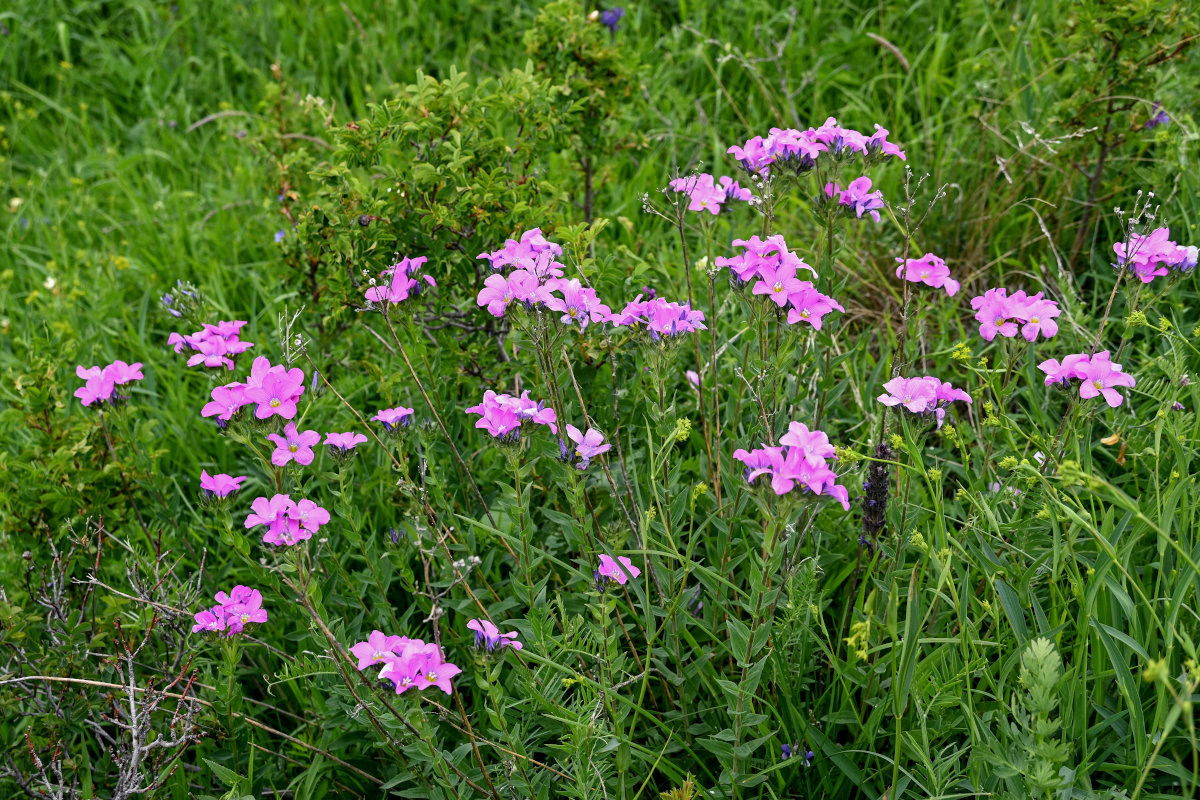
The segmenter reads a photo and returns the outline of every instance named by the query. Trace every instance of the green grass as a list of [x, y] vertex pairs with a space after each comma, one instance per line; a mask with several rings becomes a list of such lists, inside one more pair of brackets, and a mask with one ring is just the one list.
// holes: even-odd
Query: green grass
[[[1119, 288], [1109, 316], [1111, 246], [1139, 190], [1155, 192], [1177, 242], [1198, 243], [1194, 48], [1157, 58], [1198, 31], [1194, 10], [1052, 3], [743, 3], [655, 2], [630, 6], [612, 45], [636, 87], [581, 129], [567, 107], [582, 95], [531, 98], [523, 119], [556, 118], [532, 158], [547, 186], [541, 206], [474, 216], [476, 169], [494, 170], [500, 198], [520, 197], [496, 162], [449, 171], [446, 209], [480, 224], [455, 251], [426, 220], [404, 215], [384, 187], [413, 179], [413, 156], [367, 122], [416, 123], [422, 106], [398, 99], [420, 71], [442, 80], [465, 70], [464, 95], [488, 110], [465, 135], [475, 152], [520, 138], [477, 82], [561, 57], [558, 48], [525, 51], [541, 4], [48, 2], [0, 9], [0, 347], [0, 548], [0, 734], [17, 770], [32, 772], [26, 734], [43, 760], [63, 741], [83, 796], [110, 797], [115, 767], [83, 716], [104, 704], [104, 692], [4, 680], [35, 675], [114, 682], [114, 669], [88, 654], [116, 652], [112, 621], [139, 633], [152, 626], [150, 608], [104, 589], [70, 585], [70, 624], [55, 623], [36, 580], [76, 535], [102, 524], [107, 543], [84, 545], [61, 574], [133, 594], [125, 563], [150, 567], [160, 540], [181, 579], [200, 572], [200, 599], [168, 580], [157, 601], [196, 608], [237, 581], [262, 587], [272, 620], [241, 648], [236, 670], [182, 618], [162, 620], [138, 668], [143, 681], [179, 652], [194, 655], [207, 738], [187, 749], [157, 797], [291, 789], [296, 797], [368, 795], [467, 797], [493, 782], [499, 796], [650, 798], [695, 778], [695, 797], [1196, 797], [1200, 762], [1190, 698], [1196, 687], [1200, 545], [1194, 447], [1200, 439], [1200, 369], [1196, 277]], [[945, 187], [910, 247], [943, 255], [965, 287], [954, 301], [919, 288], [909, 314], [892, 265], [905, 248], [902, 164], [871, 169], [893, 213], [843, 227], [830, 265], [809, 185], [780, 198], [774, 230], [832, 281], [847, 314], [775, 365], [747, 305], [717, 277], [715, 319], [700, 258], [730, 255], [729, 240], [762, 232], [762, 219], [743, 207], [703, 225], [688, 215], [686, 256], [671, 225], [641, 209], [674, 174], [692, 169], [743, 177], [724, 151], [776, 125], [809, 128], [831, 116], [862, 130], [879, 121], [906, 150], [919, 213]], [[373, 446], [342, 473], [326, 458], [288, 484], [333, 512], [327, 543], [310, 542], [308, 614], [290, 587], [296, 565], [278, 562], [240, 524], [250, 499], [276, 486], [245, 446], [197, 415], [214, 382], [170, 352], [160, 298], [181, 279], [201, 287], [215, 319], [245, 319], [255, 353], [279, 360], [278, 315], [299, 310], [312, 362], [358, 410], [427, 405], [397, 349], [402, 342], [466, 466], [432, 425], [385, 452]], [[554, 233], [614, 307], [651, 285], [666, 298], [693, 293], [709, 317], [723, 392], [702, 408], [681, 375], [696, 364], [690, 341], [661, 361], [620, 340], [560, 338], [549, 384], [529, 336], [511, 332], [502, 363], [495, 336], [398, 324], [395, 341], [378, 315], [356, 313], [348, 276], [386, 266], [398, 242], [425, 256], [440, 285], [432, 309], [473, 308], [475, 254], [538, 224]], [[891, 415], [890, 512], [875, 555], [860, 546], [858, 513], [783, 504], [745, 490], [731, 451], [767, 439], [751, 399], [758, 368], [781, 386], [778, 422], [815, 420], [843, 448], [854, 503], [885, 422], [876, 398], [906, 326], [908, 374], [934, 374], [968, 389], [976, 401], [950, 418], [954, 434]], [[519, 379], [538, 398], [558, 392], [560, 421], [581, 424], [586, 409], [624, 451], [578, 477], [539, 439], [515, 475], [461, 410], [488, 388], [511, 392]], [[376, 628], [431, 639], [434, 602], [443, 644], [465, 672], [457, 681], [465, 714], [391, 696], [403, 720], [356, 680], [343, 680], [321, 623], [346, 647]], [[1059, 336], [1031, 347], [979, 339], [967, 300], [993, 286], [1044, 290], [1063, 306]], [[1103, 326], [1102, 341], [1139, 380], [1116, 411], [1045, 389], [1038, 362], [1089, 348]], [[106, 434], [73, 398], [75, 364], [144, 361], [146, 377]], [[523, 659], [474, 660], [464, 623], [482, 606], [523, 634]], [[591, 594], [593, 535], [652, 568], [625, 593]], [[583, 221], [579, 155], [595, 135], [597, 176], [595, 257], [569, 227]], [[250, 475], [230, 517], [200, 507], [199, 470]], [[307, 394], [298, 421], [323, 431], [360, 427], [333, 393]], [[783, 742], [815, 750], [813, 766], [779, 758]], [[1172, 124], [1147, 132], [1153, 100], [1166, 106]], [[357, 146], [385, 142], [376, 161], [356, 161]], [[1103, 60], [1109, 40], [1126, 49], [1122, 68]], [[795, 552], [764, 546], [781, 524]], [[1061, 462], [1043, 470], [1035, 454], [1054, 453], [1061, 429]], [[66, 710], [60, 718], [38, 710], [55, 693]], [[1105, 166], [1094, 192], [1087, 181], [1103, 149]], [[462, 580], [452, 560], [482, 559]]]

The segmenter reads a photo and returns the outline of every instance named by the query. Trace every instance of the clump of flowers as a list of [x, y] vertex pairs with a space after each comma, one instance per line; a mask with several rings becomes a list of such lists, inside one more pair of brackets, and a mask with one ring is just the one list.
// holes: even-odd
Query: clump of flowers
[[493, 274], [484, 279], [484, 288], [477, 294], [477, 304], [485, 308], [493, 317], [503, 317], [513, 303], [517, 303], [528, 309], [546, 303], [555, 287], [555, 278], [543, 284], [533, 272], [525, 269], [517, 269], [508, 274]]
[[263, 543], [281, 546], [291, 546], [308, 539], [330, 520], [329, 512], [311, 500], [303, 499], [294, 503], [289, 494], [277, 494], [269, 499], [264, 496], [256, 498], [251, 505], [252, 511], [245, 520], [245, 527], [249, 529], [259, 526], [265, 526], [267, 530], [262, 539]]
[[599, 554], [600, 565], [594, 572], [595, 579], [599, 587], [603, 588], [605, 584], [612, 583], [624, 585], [632, 578], [640, 577], [641, 570], [632, 563], [631, 559], [625, 556], [620, 556], [616, 558], [606, 554]]
[[938, 429], [943, 424], [947, 406], [956, 401], [972, 403], [972, 399], [964, 390], [956, 389], [949, 383], [932, 376], [910, 378], [896, 377], [884, 384], [885, 393], [878, 396], [878, 401], [887, 407], [902, 406], [911, 413], [922, 415], [931, 413], [935, 415]]
[[173, 331], [168, 337], [168, 345], [172, 346], [177, 354], [193, 351], [187, 362], [188, 366], [202, 365], [211, 368], [224, 367], [229, 370], [233, 370], [235, 365], [232, 357], [241, 354], [255, 345], [240, 339], [240, 331], [247, 323], [241, 320], [219, 321], [216, 325], [205, 323], [201, 330], [191, 334], [181, 334]]
[[204, 631], [222, 633], [229, 637], [243, 632], [247, 624], [261, 624], [268, 621], [268, 613], [262, 606], [262, 596], [259, 591], [239, 584], [228, 593], [218, 592], [215, 597], [217, 603], [209, 609], [198, 612], [194, 615], [195, 623], [192, 628], [192, 632], [196, 633]]
[[176, 290], [162, 294], [161, 300], [164, 310], [173, 317], [187, 320], [199, 317], [205, 306], [205, 301], [201, 292], [189, 282], [178, 280]]
[[202, 470], [200, 485], [203, 496], [208, 500], [223, 499], [241, 488], [241, 483], [245, 480], [246, 476], [235, 477], [225, 474], [210, 475], [206, 470]]
[[599, 431], [589, 427], [584, 433], [574, 426], [569, 424], [565, 426], [568, 437], [574, 444], [573, 448], [568, 445], [560, 439], [560, 445], [562, 460], [567, 461], [576, 460], [576, 469], [583, 470], [590, 466], [591, 459], [611, 449], [611, 444], [604, 442], [604, 435]]
[[1196, 267], [1200, 250], [1195, 246], [1182, 246], [1171, 240], [1169, 227], [1162, 227], [1154, 230], [1148, 235], [1132, 238], [1130, 242], [1117, 242], [1112, 246], [1117, 257], [1117, 268], [1123, 268], [1128, 263], [1132, 265], [1133, 273], [1144, 283], [1150, 283], [1154, 278], [1168, 276], [1171, 270], [1186, 272]]
[[[822, 328], [822, 317], [834, 310], [844, 312], [844, 308], [833, 299], [816, 290], [814, 283], [797, 278], [797, 268], [812, 269], [780, 245], [780, 253], [777, 259], [759, 258], [752, 274], [758, 278], [752, 288], [752, 294], [763, 296], [781, 312], [786, 310], [788, 324], [806, 322], [817, 329]], [[751, 275], [750, 271], [744, 268], [742, 274]]]
[[440, 649], [436, 644], [405, 637], [395, 637], [402, 641], [392, 646], [390, 656], [384, 656], [379, 677], [394, 682], [396, 694], [402, 694], [410, 689], [421, 691], [430, 687], [436, 687], [449, 695], [454, 691], [450, 680], [462, 671], [459, 667], [444, 660]]
[[391, 433], [398, 428], [406, 427], [410, 425], [413, 419], [414, 409], [400, 406], [393, 408], [381, 410], [372, 417], [371, 420], [381, 422], [388, 433]]
[[806, 270], [816, 277], [816, 271], [798, 256], [789, 250], [783, 236], [778, 234], [764, 239], [754, 235], [749, 240], [735, 239], [731, 246], [743, 248], [743, 252], [731, 258], [719, 257], [715, 259], [716, 266], [730, 268], [730, 283], [737, 289], [770, 275], [774, 276], [780, 269], [790, 270], [793, 276], [800, 270]]
[[104, 367], [94, 366], [86, 368], [79, 364], [76, 369], [76, 376], [86, 382], [74, 392], [74, 396], [80, 399], [82, 405], [86, 407], [99, 403], [115, 404], [127, 398], [116, 394], [116, 387], [145, 378], [141, 372], [142, 362], [128, 364], [120, 359]]
[[386, 303], [398, 304], [417, 296], [421, 291], [423, 283], [436, 288], [436, 281], [432, 276], [420, 273], [421, 267], [427, 262], [427, 257], [406, 257], [381, 273], [381, 279], [391, 279], [387, 285], [374, 285], [365, 291], [365, 299], [370, 302], [382, 304]]
[[256, 404], [255, 413], [256, 419], [263, 420], [276, 415], [287, 421], [293, 419], [297, 411], [297, 403], [305, 388], [303, 371], [298, 368], [288, 369], [282, 365], [271, 365], [267, 358], [260, 356], [253, 362], [250, 376], [245, 385], [243, 397], [249, 403]]
[[881, 190], [872, 191], [872, 182], [867, 176], [862, 176], [850, 182], [846, 189], [842, 189], [837, 182], [826, 183], [824, 190], [826, 196], [831, 200], [836, 200], [837, 205], [855, 213], [856, 217], [861, 218], [866, 212], [878, 223], [881, 218], [879, 212], [885, 205]]
[[634, 300], [629, 302], [620, 313], [612, 314], [610, 321], [614, 326], [631, 328], [635, 331], [646, 331], [654, 342], [673, 339], [679, 335], [708, 329], [704, 323], [705, 317], [702, 311], [691, 308], [690, 303], [677, 303], [658, 297], [643, 302], [642, 295], [638, 295]]
[[276, 445], [271, 457], [272, 464], [278, 467], [282, 467], [292, 462], [306, 466], [311, 464], [315, 456], [313, 447], [320, 442], [320, 434], [314, 430], [298, 431], [294, 423], [289, 422], [285, 427], [283, 436], [272, 433], [267, 435], [268, 439]]
[[826, 434], [819, 430], [811, 430], [802, 423], [793, 421], [789, 425], [789, 431], [779, 438], [781, 446], [763, 447], [753, 450], [737, 449], [733, 454], [733, 458], [744, 463], [746, 481], [753, 485], [762, 477], [767, 477], [776, 495], [785, 495], [796, 489], [830, 497], [838, 501], [845, 510], [849, 510], [848, 488], [837, 484], [837, 476], [829, 466], [829, 462], [837, 458], [836, 451]]
[[521, 426], [527, 423], [544, 425], [557, 435], [557, 413], [543, 402], [536, 402], [530, 399], [527, 390], [519, 397], [487, 390], [480, 404], [467, 408], [465, 413], [480, 415], [474, 427], [484, 429], [495, 438], [507, 443], [516, 443], [519, 439]]
[[1125, 399], [1116, 387], [1133, 387], [1137, 384], [1132, 376], [1122, 371], [1121, 365], [1111, 361], [1108, 350], [1091, 355], [1084, 353], [1068, 355], [1060, 362], [1055, 359], [1049, 359], [1039, 364], [1039, 369], [1046, 374], [1045, 385], [1069, 386], [1071, 380], [1079, 380], [1079, 395], [1082, 400], [1102, 395], [1110, 407], [1119, 407]]
[[753, 196], [750, 190], [742, 187], [730, 177], [722, 176], [718, 179], [710, 174], [703, 173], [674, 179], [669, 184], [670, 189], [687, 195], [689, 200], [688, 211], [706, 211], [716, 216], [721, 210], [724, 203], [735, 200], [748, 202], [752, 201]]
[[971, 300], [971, 305], [976, 311], [975, 319], [980, 323], [980, 334], [986, 341], [992, 341], [996, 336], [1015, 337], [1019, 331], [1024, 338], [1032, 343], [1040, 334], [1044, 339], [1057, 335], [1058, 325], [1054, 320], [1061, 312], [1057, 303], [1044, 297], [1042, 291], [1030, 297], [1021, 289], [1009, 296], [1006, 288], [994, 288]]
[[475, 632], [475, 648], [484, 649], [488, 652], [492, 652], [498, 648], [510, 647], [517, 651], [523, 649], [523, 644], [517, 640], [518, 632], [501, 633], [496, 625], [487, 619], [471, 619], [467, 624], [467, 628]]
[[519, 241], [508, 239], [502, 248], [492, 252], [485, 252], [478, 255], [476, 259], [487, 259], [493, 271], [510, 267], [527, 270], [539, 277], [562, 277], [563, 265], [552, 260], [562, 254], [562, 247], [546, 238], [539, 227], [524, 231]]
[[819, 158], [838, 160], [859, 156], [868, 161], [893, 157], [906, 160], [905, 152], [888, 140], [889, 131], [876, 124], [874, 135], [868, 136], [856, 130], [840, 126], [835, 118], [829, 117], [821, 127], [805, 130], [772, 128], [767, 137], [756, 136], [741, 146], [732, 146], [727, 150], [752, 174], [767, 175], [773, 166], [785, 167], [798, 175], [815, 169]]
[[948, 296], [953, 297], [960, 290], [960, 283], [949, 276], [950, 272], [944, 260], [932, 253], [927, 253], [917, 259], [895, 259], [900, 264], [896, 271], [897, 277], [913, 283], [923, 284], [933, 288], [940, 288], [945, 290]]

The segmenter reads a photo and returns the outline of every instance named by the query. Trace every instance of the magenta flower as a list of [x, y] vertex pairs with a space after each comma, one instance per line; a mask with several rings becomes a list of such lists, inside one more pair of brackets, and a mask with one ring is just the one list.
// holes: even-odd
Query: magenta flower
[[86, 407], [94, 404], [107, 402], [114, 403], [128, 398], [116, 396], [115, 391], [116, 386], [143, 379], [141, 361], [130, 365], [120, 359], [102, 368], [95, 366], [86, 368], [79, 364], [76, 369], [76, 376], [85, 381], [84, 386], [80, 387], [74, 392], [74, 396], [80, 399], [82, 405]]
[[228, 594], [219, 591], [216, 596], [217, 605], [194, 614], [195, 624], [191, 631], [225, 632], [228, 637], [242, 632], [247, 624], [260, 624], [268, 621], [267, 611], [262, 608], [262, 596], [259, 591], [239, 585]]
[[[504, 247], [491, 253], [480, 253], [476, 258], [489, 260], [492, 270], [499, 270], [510, 266], [529, 270], [541, 278], [562, 276], [562, 265], [552, 260], [556, 256], [562, 256], [562, 247], [546, 239], [539, 228], [533, 228], [523, 233], [519, 242], [511, 239], [506, 240]], [[541, 261], [540, 269], [533, 268]]]
[[801, 422], [794, 421], [789, 423], [788, 432], [782, 435], [779, 440], [781, 445], [798, 449], [803, 453], [804, 460], [812, 466], [816, 467], [825, 465], [827, 459], [836, 459], [836, 448], [831, 444], [827, 434], [819, 430], [811, 430]]
[[881, 191], [871, 191], [872, 183], [868, 177], [864, 176], [852, 180], [844, 191], [835, 183], [827, 183], [825, 187], [825, 194], [832, 199], [836, 195], [838, 204], [854, 211], [857, 217], [861, 218], [864, 212], [868, 213], [877, 223], [880, 219], [879, 209], [886, 207]]
[[[759, 270], [760, 280], [752, 287], [752, 293], [756, 295], [766, 295], [769, 300], [782, 309], [787, 303], [789, 295], [793, 293], [797, 293], [804, 289], [806, 282], [796, 279], [796, 268], [793, 264], [782, 263], [774, 267], [763, 265]], [[807, 287], [812, 288], [810, 282]]]
[[382, 678], [388, 678], [394, 682], [397, 694], [402, 694], [409, 689], [414, 688], [421, 691], [429, 687], [437, 687], [447, 694], [452, 694], [451, 679], [462, 672], [455, 664], [444, 662], [437, 645], [418, 640], [411, 640], [403, 646], [398, 654], [387, 662], [378, 675]]
[[229, 635], [243, 632], [245, 625], [250, 624], [260, 624], [268, 621], [268, 615], [266, 610], [262, 608], [262, 596], [256, 589], [248, 600], [224, 606], [221, 608]]
[[760, 477], [768, 477], [771, 488], [777, 495], [788, 494], [796, 490], [834, 498], [845, 510], [849, 510], [848, 489], [837, 483], [838, 477], [829, 465], [829, 460], [836, 459], [836, 451], [825, 432], [810, 429], [802, 422], [790, 422], [788, 431], [780, 438], [781, 447], [765, 447], [749, 451], [741, 449], [735, 451], [732, 457], [745, 465], [745, 478], [749, 484], [755, 485]]
[[668, 301], [662, 298], [655, 298], [647, 303], [646, 327], [652, 340], [657, 342], [664, 338], [671, 339], [683, 334], [707, 329], [702, 311], [692, 309], [689, 303], [682, 304]]
[[742, 187], [730, 177], [724, 175], [718, 180], [712, 175], [703, 173], [671, 180], [668, 188], [688, 195], [689, 200], [688, 211], [706, 211], [714, 215], [719, 213], [723, 203], [731, 200], [750, 201], [753, 196], [749, 190]]
[[245, 399], [256, 404], [255, 416], [259, 419], [266, 419], [276, 415], [290, 421], [296, 414], [299, 397], [305, 391], [303, 371], [298, 368], [288, 369], [281, 365], [274, 366], [264, 357], [258, 357], [253, 363], [251, 373], [245, 388]]
[[382, 410], [372, 417], [372, 421], [378, 421], [382, 422], [387, 432], [391, 432], [397, 427], [406, 427], [411, 423], [415, 409], [403, 407], [396, 407]]
[[187, 360], [187, 366], [193, 366], [200, 364], [212, 368], [224, 367], [230, 370], [234, 369], [234, 361], [228, 357], [228, 346], [222, 338], [209, 338], [197, 342], [195, 348], [196, 352]]
[[466, 409], [465, 414], [479, 414], [481, 418], [474, 427], [484, 429], [495, 438], [508, 442], [513, 442], [519, 439], [519, 430], [522, 424], [528, 423], [548, 426], [552, 433], [558, 433], [556, 411], [541, 402], [535, 402], [530, 399], [526, 390], [519, 398], [506, 394], [498, 394], [491, 390], [486, 390], [482, 403]]
[[733, 285], [740, 287], [758, 278], [763, 278], [768, 270], [773, 274], [776, 269], [785, 264], [797, 271], [801, 269], [807, 270], [815, 276], [816, 271], [788, 249], [784, 238], [780, 235], [774, 235], [764, 240], [754, 235], [748, 240], [735, 239], [731, 246], [743, 248], [744, 252], [731, 258], [718, 257], [715, 261], [716, 267], [727, 266], [731, 271], [730, 280]]
[[220, 613], [220, 607], [217, 606], [212, 609], [208, 609], [197, 612], [194, 616], [195, 623], [192, 628], [193, 633], [203, 632], [201, 631], [219, 633], [225, 631], [225, 624], [224, 615]]
[[298, 431], [294, 423], [289, 422], [285, 427], [283, 436], [273, 433], [266, 435], [276, 446], [271, 458], [272, 463], [278, 467], [282, 467], [293, 461], [301, 465], [310, 465], [314, 459], [313, 446], [320, 442], [320, 434], [314, 430]]
[[631, 578], [637, 578], [641, 573], [640, 569], [634, 565], [628, 557], [620, 556], [616, 559], [606, 554], [601, 554], [599, 557], [600, 565], [596, 572], [597, 580], [603, 579], [623, 585]]
[[896, 157], [903, 161], [907, 159], [905, 153], [898, 145], [887, 141], [889, 131], [878, 124], [874, 124], [875, 132], [867, 141], [866, 146], [868, 154], [878, 154], [884, 157]]
[[289, 516], [301, 525], [301, 530], [309, 534], [316, 533], [322, 525], [327, 524], [330, 520], [330, 515], [328, 511], [311, 500], [301, 498], [289, 512]]
[[900, 265], [896, 271], [897, 276], [913, 283], [920, 283], [935, 288], [943, 288], [949, 296], [953, 297], [960, 290], [960, 283], [950, 277], [950, 272], [944, 260], [931, 253], [927, 253], [918, 259], [895, 259]]
[[382, 278], [391, 278], [389, 286], [372, 286], [365, 293], [365, 299], [370, 302], [398, 304], [418, 295], [421, 289], [422, 281], [431, 287], [436, 287], [436, 282], [431, 276], [418, 274], [423, 264], [428, 260], [425, 256], [403, 259], [381, 273]]
[[239, 489], [246, 476], [235, 477], [225, 474], [209, 475], [206, 470], [202, 470], [200, 485], [201, 489], [208, 498], [224, 498]]
[[1168, 275], [1171, 269], [1177, 269], [1183, 273], [1196, 267], [1199, 250], [1196, 246], [1188, 247], [1179, 245], [1169, 239], [1170, 233], [1169, 228], [1161, 227], [1144, 236], [1135, 236], [1129, 243], [1119, 242], [1112, 246], [1117, 256], [1118, 266], [1122, 267], [1129, 261], [1132, 265], [1132, 269], [1139, 279], [1146, 283], [1151, 282], [1154, 278]]
[[347, 431], [346, 433], [327, 433], [324, 444], [330, 447], [332, 451], [344, 455], [355, 448], [359, 444], [364, 443], [369, 439], [364, 435]]
[[578, 279], [558, 279], [549, 291], [561, 293], [561, 298], [552, 294], [545, 299], [545, 307], [562, 313], [561, 322], [569, 324], [576, 323], [584, 330], [590, 321], [600, 323], [608, 321], [612, 315], [611, 309], [600, 301], [594, 289], [582, 286]]
[[381, 665], [395, 657], [410, 640], [406, 637], [385, 634], [377, 630], [373, 630], [366, 641], [359, 642], [350, 648], [350, 652], [358, 659], [357, 668], [361, 671], [371, 666]]
[[466, 624], [469, 630], [475, 631], [475, 646], [491, 652], [498, 648], [510, 647], [518, 651], [524, 648], [522, 643], [517, 640], [518, 632], [501, 633], [495, 624], [485, 619], [472, 619]]
[[1040, 333], [1045, 339], [1056, 335], [1059, 326], [1053, 321], [1061, 312], [1056, 302], [1044, 298], [1041, 292], [1031, 297], [1023, 291], [1018, 291], [1009, 296], [1006, 288], [992, 288], [983, 295], [973, 298], [970, 305], [977, 311], [975, 318], [980, 324], [980, 334], [986, 341], [992, 341], [996, 335], [1015, 337], [1019, 329], [1027, 341], [1034, 341]]
[[699, 389], [701, 384], [701, 379], [698, 373], [693, 370], [686, 370], [685, 376], [689, 384], [691, 384], [694, 388]]
[[825, 315], [835, 310], [841, 312], [846, 311], [838, 302], [816, 290], [811, 282], [805, 281], [799, 281], [802, 285], [800, 289], [792, 292], [788, 295], [788, 309], [787, 320], [788, 324], [796, 324], [805, 321], [819, 331], [822, 326], [822, 320]]
[[1077, 354], [1066, 356], [1061, 364], [1052, 358], [1038, 365], [1047, 376], [1046, 385], [1057, 384], [1066, 385], [1071, 380], [1076, 379], [1080, 380], [1079, 390], [1081, 399], [1089, 399], [1102, 395], [1109, 406], [1115, 408], [1123, 403], [1124, 398], [1115, 388], [1120, 387], [1133, 387], [1137, 384], [1132, 376], [1122, 371], [1120, 364], [1111, 362], [1109, 351], [1102, 351], [1090, 357], [1086, 354]]
[[591, 459], [611, 449], [611, 445], [604, 442], [604, 436], [597, 430], [590, 428], [584, 433], [569, 423], [565, 427], [569, 439], [575, 443], [574, 455], [578, 460], [577, 469], [584, 470], [590, 465]]
[[117, 385], [122, 385], [137, 380], [142, 380], [144, 377], [141, 370], [142, 362], [136, 362], [132, 365], [118, 359], [103, 369], [103, 376]]
[[248, 529], [261, 525], [267, 528], [262, 541], [267, 544], [290, 545], [311, 537], [311, 533], [302, 528], [299, 520], [291, 516], [296, 506], [288, 494], [276, 494], [269, 500], [265, 497], [257, 497], [252, 504], [252, 513], [247, 516], [244, 526]]
[[972, 403], [972, 399], [965, 391], [955, 388], [950, 384], [931, 376], [910, 378], [896, 377], [883, 385], [887, 392], [879, 396], [878, 401], [887, 406], [902, 406], [910, 412], [918, 415], [934, 413], [939, 430], [944, 421], [945, 410], [948, 405], [956, 401]]
[[201, 413], [202, 417], [211, 417], [215, 416], [222, 427], [237, 413], [239, 409], [251, 402], [245, 396], [246, 386], [241, 383], [236, 382], [214, 388], [211, 393], [212, 400], [202, 408]]
[[758, 478], [765, 475], [769, 476], [782, 464], [784, 451], [783, 447], [765, 447], [754, 450], [737, 449], [733, 453], [733, 458], [744, 463], [744, 479], [752, 486]]
[[491, 274], [485, 280], [485, 286], [477, 295], [477, 305], [486, 307], [489, 313], [496, 317], [503, 317], [512, 303], [519, 302], [530, 305], [545, 301], [549, 295], [549, 289], [544, 290], [534, 274], [524, 269], [518, 269], [506, 276], [502, 274]]
[[[74, 391], [74, 396], [80, 399], [82, 405], [86, 407], [98, 403], [102, 403], [112, 399], [115, 385], [112, 379], [105, 377], [101, 374], [85, 378], [85, 384]], [[77, 372], [91, 372], [78, 366]]]

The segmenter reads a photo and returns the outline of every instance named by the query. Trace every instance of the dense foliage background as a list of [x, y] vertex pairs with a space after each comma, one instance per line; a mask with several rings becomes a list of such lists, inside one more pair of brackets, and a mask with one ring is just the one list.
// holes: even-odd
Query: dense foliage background
[[[1195, 113], [1200, 12], [1192, 2], [855, 3], [655, 2], [627, 6], [615, 32], [579, 2], [14, 2], [0, 10], [0, 598], [0, 792], [7, 797], [247, 796], [566, 797], [1195, 797], [1200, 771], [1192, 698], [1200, 679], [1197, 466], [1200, 296], [1194, 272], [1148, 284], [1117, 278], [1112, 248], [1134, 212], [1184, 245], [1199, 243]], [[725, 150], [773, 127], [819, 126], [829, 115], [866, 133], [881, 123], [908, 156], [869, 171], [890, 206], [882, 220], [841, 224], [831, 254], [812, 184], [779, 185], [770, 221], [846, 309], [835, 322], [774, 349], [714, 261], [765, 226], [760, 206], [732, 203], [718, 216], [678, 210], [667, 181], [696, 169], [754, 184]], [[185, 366], [166, 341], [180, 326], [159, 299], [186, 280], [205, 295], [201, 321], [244, 319], [251, 352], [304, 369], [303, 428], [366, 431], [379, 408], [413, 406], [419, 422], [400, 440], [371, 441], [344, 467], [326, 455], [285, 479], [334, 515], [319, 537], [284, 554], [242, 527], [251, 499], [283, 485], [238, 435], [223, 436], [199, 412], [219, 378]], [[614, 310], [648, 289], [705, 310], [710, 331], [663, 354], [619, 333], [559, 331], [552, 350], [475, 305], [487, 268], [476, 256], [539, 226]], [[747, 486], [731, 452], [777, 438], [792, 419], [822, 428], [836, 445], [852, 505], [783, 502]], [[558, 462], [554, 437], [532, 434], [521, 459], [508, 458], [463, 412], [489, 389], [558, 398], [559, 422], [598, 427], [621, 446], [583, 472]], [[455, 695], [401, 695], [359, 677], [343, 651], [376, 629], [436, 641], [461, 668]], [[1047, 292], [1064, 310], [1054, 340], [981, 340], [967, 301], [997, 286]], [[1138, 380], [1118, 409], [1045, 388], [1036, 364], [1103, 342]], [[874, 402], [895, 364], [963, 386], [975, 397], [938, 431]], [[231, 644], [191, 630], [193, 614], [238, 582], [261, 588], [271, 618]], [[389, 316], [363, 310], [363, 291], [398, 256], [424, 256], [438, 287]], [[129, 404], [103, 417], [78, 405], [75, 366], [143, 361]], [[895, 257], [929, 251], [945, 257], [963, 292], [909, 292], [894, 275]], [[591, 537], [645, 568], [623, 591], [596, 592]], [[477, 653], [465, 621], [479, 616], [519, 632], [524, 650]], [[200, 502], [200, 470], [250, 476], [224, 507]], [[870, 469], [889, 497], [881, 531], [859, 511]], [[765, 384], [782, 398], [769, 416], [756, 411]]]

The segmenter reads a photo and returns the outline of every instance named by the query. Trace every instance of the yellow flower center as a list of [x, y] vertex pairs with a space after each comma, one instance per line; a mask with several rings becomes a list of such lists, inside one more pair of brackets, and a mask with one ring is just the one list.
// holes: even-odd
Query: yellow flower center
[[930, 274], [927, 270], [926, 272], [922, 272], [920, 275], [920, 279], [925, 280], [923, 279], [928, 279], [930, 276]]
[[242, 614], [240, 618], [242, 623], [244, 624], [248, 622], [249, 620], [249, 615], [245, 614]]
[[290, 452], [294, 453], [298, 451], [299, 447], [297, 444], [289, 444], [288, 448]]
[[436, 673], [430, 672], [426, 674], [426, 679], [432, 683], [436, 682], [437, 678]]
[[1097, 389], [1102, 389], [1104, 388], [1102, 380], [1093, 380], [1093, 386]]
[[809, 318], [810, 314], [809, 310], [805, 309], [800, 312], [800, 316], [805, 319]]
[[1005, 318], [1001, 317], [997, 317], [995, 321], [994, 326], [999, 327], [1003, 325], [1005, 321]]
[[780, 283], [776, 283], [773, 288], [773, 292], [778, 293], [782, 291], [784, 286]]
[[1029, 321], [1033, 324], [1038, 324], [1041, 320], [1037, 317], [1032, 317]]

